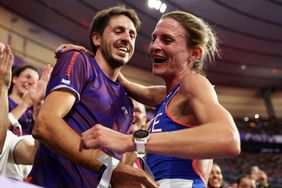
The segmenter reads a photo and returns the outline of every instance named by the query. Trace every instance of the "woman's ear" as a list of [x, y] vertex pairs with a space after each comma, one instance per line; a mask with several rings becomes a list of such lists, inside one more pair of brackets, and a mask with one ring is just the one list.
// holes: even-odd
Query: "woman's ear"
[[17, 81], [18, 77], [19, 76], [13, 76], [12, 81], [14, 85], [16, 81]]
[[194, 62], [200, 59], [202, 55], [202, 49], [198, 47], [194, 49], [192, 53], [191, 60]]

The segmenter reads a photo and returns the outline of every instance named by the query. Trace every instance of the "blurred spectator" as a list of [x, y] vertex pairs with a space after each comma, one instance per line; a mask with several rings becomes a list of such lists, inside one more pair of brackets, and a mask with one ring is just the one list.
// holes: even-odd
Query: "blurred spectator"
[[[33, 164], [34, 157], [38, 146], [38, 142], [34, 142], [34, 140], [31, 135], [18, 137], [12, 133], [8, 129], [7, 131], [9, 123], [8, 118], [8, 89], [11, 82], [11, 68], [13, 61], [13, 55], [10, 47], [0, 42], [0, 100], [0, 106], [1, 111], [0, 116], [0, 174], [5, 176], [10, 177], [21, 180], [23, 180], [24, 176], [23, 166], [19, 166], [18, 164]], [[37, 87], [33, 89], [33, 94], [31, 98], [32, 104], [40, 105], [44, 95], [49, 77], [52, 69], [48, 65], [44, 70], [41, 78]]]
[[269, 186], [268, 181], [268, 177], [265, 171], [263, 170], [259, 170], [257, 173], [257, 180], [256, 178], [257, 183], [257, 187], [260, 188], [268, 188]]
[[218, 164], [214, 163], [212, 166], [212, 168], [208, 182], [208, 188], [222, 188], [224, 187], [223, 182], [223, 177], [220, 166]]
[[[246, 120], [238, 117], [235, 121], [240, 133], [241, 143], [244, 144], [244, 141], [247, 141], [249, 145], [245, 145], [242, 149], [247, 149], [236, 158], [232, 158], [217, 160], [216, 161], [220, 165], [225, 178], [223, 179], [227, 182], [233, 182], [235, 181], [234, 177], [238, 177], [242, 174], [246, 174], [250, 173], [256, 180], [257, 173], [252, 172], [252, 170], [258, 172], [262, 169], [264, 169], [266, 173], [264, 178], [262, 174], [262, 179], [266, 179], [267, 184], [263, 185], [270, 187], [282, 187], [282, 179], [281, 172], [280, 168], [276, 168], [282, 166], [281, 142], [282, 134], [282, 120], [275, 118], [263, 119], [261, 118], [256, 120], [250, 119]], [[262, 126], [257, 126], [258, 122]], [[263, 142], [265, 144], [258, 145]], [[276, 142], [276, 145], [272, 144]], [[252, 152], [246, 152], [247, 150]], [[249, 170], [254, 167], [251, 171]], [[259, 167], [257, 166], [259, 163]]]
[[133, 104], [134, 108], [133, 115], [133, 121], [131, 126], [129, 130], [129, 134], [133, 134], [133, 132], [139, 129], [144, 129], [148, 128], [144, 126], [146, 126], [147, 117], [146, 114], [146, 110], [144, 105], [132, 99]]
[[[133, 112], [133, 120], [129, 130], [129, 134], [133, 134], [134, 132], [135, 131], [141, 129], [147, 129], [146, 124], [147, 119], [145, 106], [142, 104], [132, 99], [134, 109]], [[137, 168], [142, 168], [142, 164], [141, 163], [137, 158], [137, 156], [135, 152], [127, 152], [124, 156], [123, 154], [122, 163], [127, 164], [133, 166]]]
[[256, 188], [256, 182], [250, 175], [247, 175], [240, 177], [237, 182], [237, 187], [240, 188]]
[[238, 177], [243, 174], [251, 174], [251, 168], [254, 166], [258, 166], [259, 163], [259, 169], [262, 169], [267, 172], [267, 178], [269, 186], [270, 187], [277, 185], [282, 185], [281, 167], [282, 165], [282, 154], [276, 154], [278, 153], [273, 154], [265, 153], [259, 153], [241, 152], [241, 154], [236, 158], [234, 158], [216, 159], [215, 162], [220, 165], [222, 172], [224, 175], [224, 180], [227, 182], [232, 182], [236, 181], [233, 177]]
[[31, 135], [32, 128], [34, 123], [33, 116], [33, 103], [30, 91], [31, 89], [35, 88], [39, 79], [39, 71], [34, 67], [30, 65], [24, 65], [26, 66], [19, 67], [14, 70], [13, 73], [11, 85], [9, 89], [9, 111], [10, 111], [9, 115], [10, 121], [12, 117], [12, 126], [10, 129], [18, 136], [22, 134], [25, 135]]
[[258, 166], [252, 166], [251, 169], [251, 173], [250, 174], [253, 179], [257, 180], [258, 176], [258, 173], [260, 170]]

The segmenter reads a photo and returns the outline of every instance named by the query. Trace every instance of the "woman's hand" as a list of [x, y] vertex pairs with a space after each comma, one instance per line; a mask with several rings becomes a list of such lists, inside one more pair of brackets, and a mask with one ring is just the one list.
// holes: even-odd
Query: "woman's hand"
[[71, 44], [62, 44], [56, 49], [55, 53], [55, 57], [57, 58], [60, 57], [61, 54], [68, 51], [73, 50], [77, 50], [85, 53], [90, 56], [94, 56], [92, 57], [96, 56], [90, 51], [85, 48], [85, 47], [77, 45]]
[[97, 124], [93, 126], [93, 127], [82, 133], [81, 138], [81, 149], [97, 149], [95, 148], [108, 149], [114, 151], [118, 153], [123, 153], [136, 150], [135, 149], [135, 143], [134, 143], [132, 135], [129, 135], [123, 134], [119, 132], [106, 127], [100, 124]]
[[11, 81], [11, 79], [12, 73], [11, 73], [14, 56], [13, 55], [10, 46], [6, 45], [5, 45], [2, 43], [0, 43], [0, 88], [1, 90], [4, 86], [7, 90], [9, 88]]

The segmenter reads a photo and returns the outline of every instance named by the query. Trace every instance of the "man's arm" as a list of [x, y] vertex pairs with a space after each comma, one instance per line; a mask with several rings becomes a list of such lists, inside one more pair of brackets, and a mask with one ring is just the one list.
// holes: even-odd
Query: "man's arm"
[[[76, 133], [64, 120], [63, 117], [69, 112], [73, 105], [75, 101], [75, 96], [71, 93], [67, 91], [63, 90], [58, 90], [52, 92], [47, 96], [43, 105], [40, 110], [39, 114], [37, 117], [33, 131], [33, 136], [38, 139], [48, 147], [56, 153], [64, 157], [70, 161], [74, 163], [78, 164], [95, 172], [98, 173], [102, 165], [97, 159], [100, 156], [101, 152], [100, 150], [85, 150], [79, 151], [80, 146], [81, 142], [81, 136]], [[112, 181], [115, 185], [117, 183], [122, 185], [125, 184], [140, 182], [148, 187], [157, 187], [155, 183], [142, 171], [126, 165], [119, 164], [117, 168], [113, 172]]]
[[63, 117], [69, 112], [76, 100], [75, 96], [71, 92], [60, 90], [59, 92], [58, 90], [50, 93], [46, 98], [44, 104], [43, 104], [35, 122], [35, 126], [33, 130], [33, 137], [37, 138], [55, 152], [73, 162], [81, 165], [86, 166], [96, 172], [98, 172], [101, 166], [98, 161], [88, 159], [95, 159], [99, 157], [93, 150], [85, 151], [79, 151], [80, 141], [80, 136], [64, 121]]
[[11, 51], [10, 47], [6, 46], [2, 43], [0, 43], [0, 153], [2, 153], [2, 151], [5, 141], [6, 137], [7, 127], [9, 125], [8, 114], [8, 89], [10, 85], [11, 81], [11, 69], [13, 61], [13, 55]]

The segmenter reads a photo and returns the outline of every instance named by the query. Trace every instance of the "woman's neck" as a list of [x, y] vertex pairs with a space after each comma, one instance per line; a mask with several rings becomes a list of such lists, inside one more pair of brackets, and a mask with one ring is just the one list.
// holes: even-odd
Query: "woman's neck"
[[12, 92], [9, 96], [16, 104], [20, 104], [23, 100], [23, 97], [22, 97], [18, 94], [16, 92], [12, 91]]
[[165, 80], [167, 90], [167, 94], [178, 84], [180, 84], [184, 78], [189, 76], [195, 73], [194, 71], [183, 71], [179, 72], [179, 73], [175, 75], [170, 77], [171, 78], [167, 77]]

